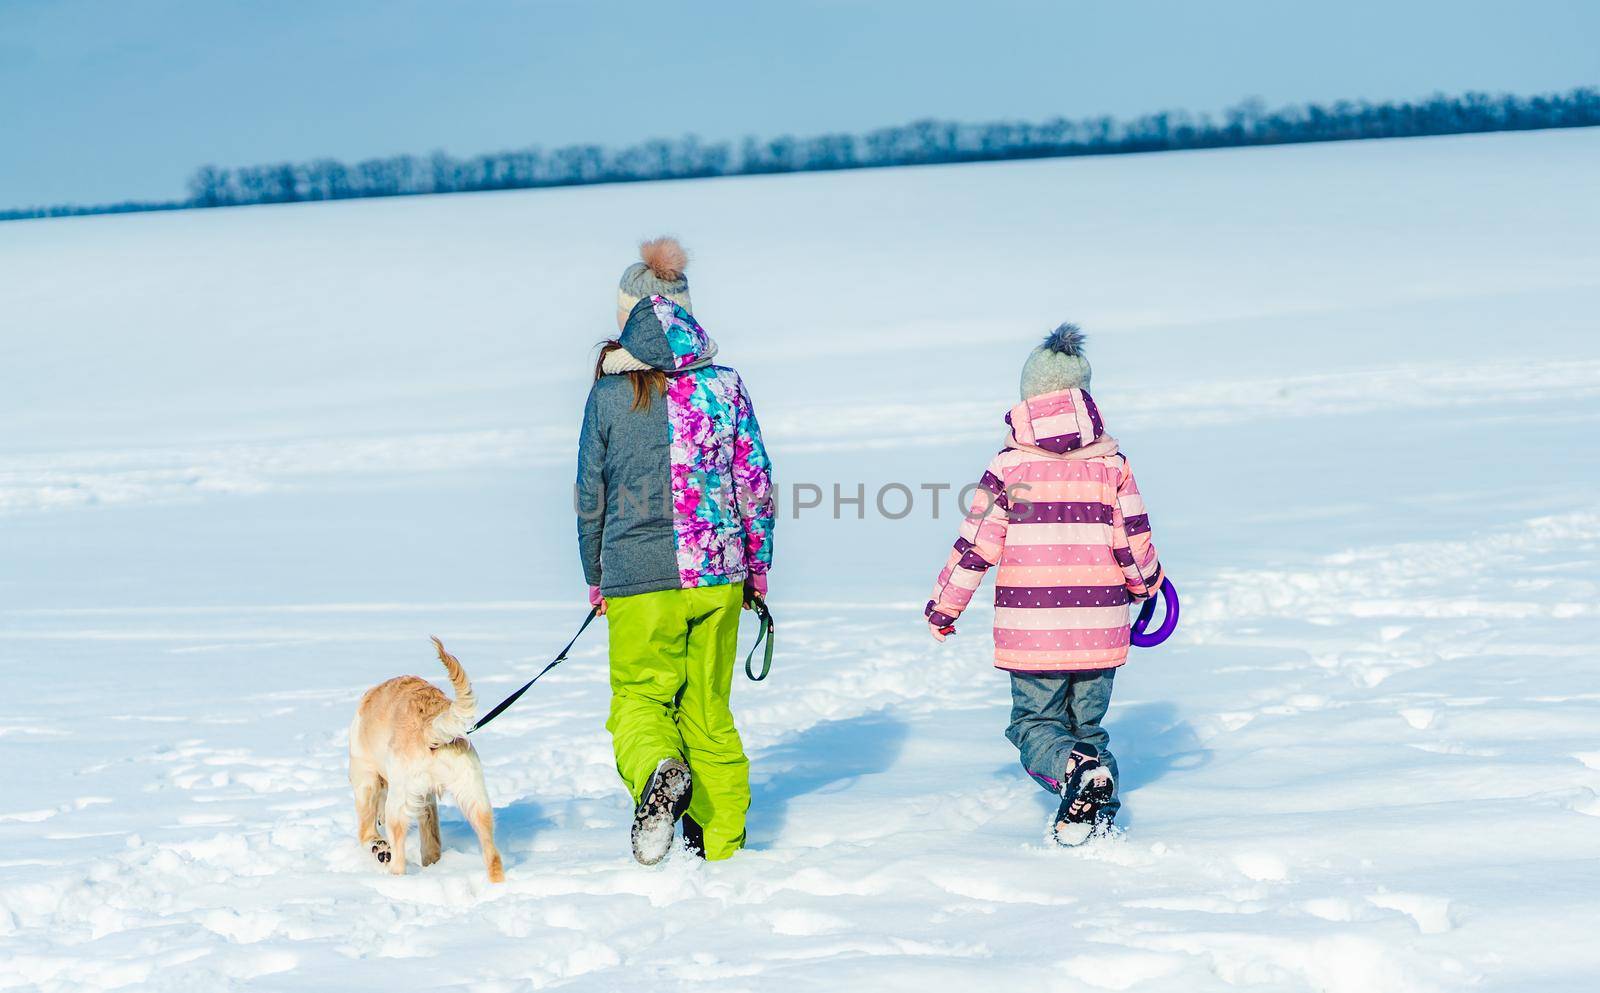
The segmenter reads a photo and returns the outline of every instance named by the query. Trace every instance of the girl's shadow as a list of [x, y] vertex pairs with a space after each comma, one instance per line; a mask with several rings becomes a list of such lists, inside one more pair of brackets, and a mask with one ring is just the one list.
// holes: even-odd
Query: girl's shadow
[[1191, 724], [1178, 718], [1176, 708], [1171, 702], [1157, 701], [1112, 708], [1106, 723], [1112, 733], [1112, 749], [1118, 760], [1123, 789], [1130, 792], [1158, 780], [1172, 772], [1194, 770], [1207, 764], [1212, 759], [1212, 751], [1202, 746]]
[[752, 804], [748, 824], [749, 834], [760, 841], [751, 847], [764, 849], [783, 828], [791, 799], [832, 787], [844, 787], [859, 776], [884, 772], [893, 765], [902, 750], [907, 732], [906, 723], [882, 711], [853, 718], [819, 723], [754, 758], [752, 767], [769, 774], [765, 780], [752, 784]]

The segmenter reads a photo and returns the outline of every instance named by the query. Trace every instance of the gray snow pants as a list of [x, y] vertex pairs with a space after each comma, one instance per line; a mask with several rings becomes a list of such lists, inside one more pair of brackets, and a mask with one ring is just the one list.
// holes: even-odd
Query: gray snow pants
[[1006, 736], [1018, 749], [1024, 770], [1048, 792], [1059, 794], [1069, 754], [1080, 741], [1095, 746], [1119, 789], [1102, 809], [1114, 815], [1120, 807], [1120, 780], [1115, 759], [1108, 748], [1109, 732], [1100, 724], [1108, 710], [1116, 668], [1055, 675], [1011, 673], [1012, 709]]

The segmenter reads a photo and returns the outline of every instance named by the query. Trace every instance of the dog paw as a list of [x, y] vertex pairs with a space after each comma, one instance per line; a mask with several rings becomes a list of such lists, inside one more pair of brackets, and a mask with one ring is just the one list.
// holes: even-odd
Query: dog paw
[[381, 840], [372, 842], [370, 850], [380, 864], [388, 864], [391, 860], [391, 850], [387, 841]]

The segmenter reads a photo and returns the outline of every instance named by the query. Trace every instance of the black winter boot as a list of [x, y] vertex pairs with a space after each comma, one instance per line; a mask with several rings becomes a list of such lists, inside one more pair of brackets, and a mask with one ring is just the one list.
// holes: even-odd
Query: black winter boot
[[1061, 801], [1050, 829], [1051, 837], [1060, 845], [1071, 847], [1081, 844], [1089, 838], [1098, 818], [1099, 811], [1114, 795], [1114, 783], [1110, 771], [1101, 764], [1098, 749], [1091, 744], [1079, 743], [1073, 750], [1069, 759], [1071, 767], [1062, 785]]
[[692, 789], [690, 770], [681, 760], [670, 758], [661, 762], [645, 786], [634, 816], [631, 832], [632, 851], [637, 861], [644, 865], [655, 865], [667, 855], [676, 836], [676, 823], [688, 807]]

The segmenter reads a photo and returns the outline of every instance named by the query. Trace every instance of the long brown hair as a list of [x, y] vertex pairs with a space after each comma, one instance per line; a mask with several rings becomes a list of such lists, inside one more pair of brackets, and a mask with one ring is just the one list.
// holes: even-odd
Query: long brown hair
[[[655, 396], [665, 392], [667, 381], [666, 373], [658, 369], [650, 368], [643, 370], [631, 370], [623, 374], [629, 379], [633, 394], [632, 409], [636, 411], [649, 410]], [[606, 357], [611, 353], [623, 347], [617, 339], [607, 339], [601, 342], [594, 373], [595, 380], [599, 380], [605, 373], [603, 368]]]

